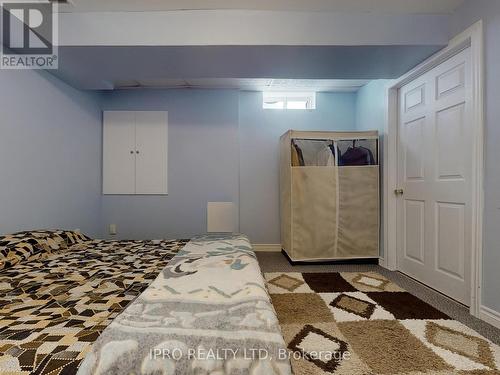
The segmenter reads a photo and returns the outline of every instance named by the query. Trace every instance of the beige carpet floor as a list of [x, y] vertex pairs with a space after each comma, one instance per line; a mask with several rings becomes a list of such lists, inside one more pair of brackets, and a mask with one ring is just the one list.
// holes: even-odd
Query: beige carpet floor
[[435, 375], [456, 374], [500, 374], [500, 347], [465, 325], [408, 292], [382, 274], [368, 270], [360, 270], [352, 272], [265, 272], [264, 276], [278, 317], [295, 375], [335, 374], [342, 375], [381, 374], [431, 374]]

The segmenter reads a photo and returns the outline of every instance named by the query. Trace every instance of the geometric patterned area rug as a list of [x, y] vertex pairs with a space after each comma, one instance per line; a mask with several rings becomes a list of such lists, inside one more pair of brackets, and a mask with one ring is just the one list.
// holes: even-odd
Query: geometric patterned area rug
[[404, 290], [378, 273], [371, 272], [337, 273], [290, 273], [275, 272], [264, 274], [287, 347], [293, 370], [296, 375], [331, 374], [353, 375], [370, 374], [427, 374], [438, 375], [461, 374], [481, 375], [500, 374], [500, 347]]

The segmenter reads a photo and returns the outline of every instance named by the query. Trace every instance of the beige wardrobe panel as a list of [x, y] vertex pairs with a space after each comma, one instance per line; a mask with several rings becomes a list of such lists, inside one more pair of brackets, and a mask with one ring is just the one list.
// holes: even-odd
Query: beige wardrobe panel
[[281, 248], [287, 250], [291, 249], [291, 173], [291, 140], [288, 131], [280, 139], [280, 209], [281, 231]]
[[337, 258], [348, 258], [379, 257], [379, 170], [378, 166], [345, 166], [339, 168], [338, 178], [339, 188], [339, 208], [338, 239]]
[[292, 199], [291, 203], [292, 213], [292, 239], [291, 258], [298, 260], [316, 260], [329, 259], [335, 257], [336, 229], [336, 167], [292, 167]]

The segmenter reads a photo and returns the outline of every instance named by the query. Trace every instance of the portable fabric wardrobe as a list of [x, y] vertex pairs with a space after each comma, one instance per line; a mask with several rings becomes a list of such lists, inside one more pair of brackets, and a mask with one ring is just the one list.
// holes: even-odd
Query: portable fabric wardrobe
[[[290, 130], [280, 137], [280, 203], [282, 248], [292, 261], [318, 261], [363, 258], [377, 258], [379, 254], [379, 184], [378, 131], [356, 132], [319, 132]], [[352, 161], [351, 155], [361, 154], [366, 156], [366, 162]], [[329, 148], [331, 152], [331, 157], [326, 157]]]

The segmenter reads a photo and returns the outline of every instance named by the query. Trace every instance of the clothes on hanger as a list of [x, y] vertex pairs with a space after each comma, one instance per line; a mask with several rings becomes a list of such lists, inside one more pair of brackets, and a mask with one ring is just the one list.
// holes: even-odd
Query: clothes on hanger
[[[338, 166], [353, 166], [376, 165], [376, 161], [372, 151], [366, 147], [356, 145], [357, 140], [352, 140], [352, 146], [349, 146], [346, 151], [342, 153], [338, 145], [335, 147], [334, 142], [326, 140], [302, 139], [294, 139], [292, 142], [292, 166], [336, 166], [335, 160], [338, 156]], [[345, 149], [345, 145], [342, 149]]]
[[297, 152], [302, 155], [302, 161], [301, 166], [317, 166], [317, 154], [321, 146], [321, 143], [313, 140], [305, 139], [293, 139], [293, 143], [296, 148]]
[[371, 150], [362, 146], [355, 146], [353, 141], [353, 146], [348, 148], [339, 158], [339, 166], [356, 166], [371, 165], [375, 165], [375, 161]]
[[335, 164], [335, 156], [333, 147], [333, 143], [326, 145], [318, 152], [316, 160], [316, 165], [319, 166], [334, 166]]
[[292, 166], [303, 166], [305, 165], [302, 151], [299, 146], [296, 145], [296, 143], [292, 141]]

